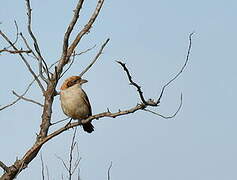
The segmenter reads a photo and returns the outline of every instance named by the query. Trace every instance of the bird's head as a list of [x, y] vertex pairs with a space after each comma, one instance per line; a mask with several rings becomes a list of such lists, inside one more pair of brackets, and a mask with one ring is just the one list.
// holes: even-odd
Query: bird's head
[[60, 89], [63, 90], [64, 90], [76, 84], [82, 85], [83, 84], [89, 81], [86, 81], [88, 80], [83, 79], [79, 76], [72, 76], [68, 78], [67, 78], [62, 85]]

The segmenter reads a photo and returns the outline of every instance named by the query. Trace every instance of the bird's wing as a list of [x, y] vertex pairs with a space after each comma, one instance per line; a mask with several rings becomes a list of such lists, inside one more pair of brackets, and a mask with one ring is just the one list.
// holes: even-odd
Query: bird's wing
[[87, 115], [91, 116], [92, 115], [92, 111], [91, 107], [88, 96], [87, 95], [83, 89], [82, 90], [83, 94], [82, 98], [83, 100], [87, 105], [89, 109], [89, 114]]

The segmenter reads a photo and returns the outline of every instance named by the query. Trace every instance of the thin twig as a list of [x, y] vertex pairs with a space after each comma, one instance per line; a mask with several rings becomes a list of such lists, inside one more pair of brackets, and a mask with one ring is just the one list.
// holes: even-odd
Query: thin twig
[[110, 171], [112, 167], [112, 160], [108, 169], [107, 174], [108, 180], [110, 180]]
[[181, 75], [183, 71], [187, 65], [187, 63], [188, 63], [191, 50], [192, 44], [192, 37], [194, 33], [193, 31], [191, 34], [190, 32], [189, 39], [189, 46], [187, 52], [186, 59], [182, 67], [178, 73], [169, 81], [163, 86], [159, 97], [157, 101], [157, 104], [159, 104], [165, 90], [167, 86], [168, 86]]
[[[18, 97], [18, 98], [11, 103], [0, 108], [0, 111], [5, 109], [6, 108], [7, 108], [13, 105], [19, 101], [20, 100], [22, 99]], [[35, 78], [27, 87], [26, 89], [21, 96], [24, 96], [29, 90], [32, 85], [35, 81]]]
[[56, 155], [55, 154], [56, 158], [57, 158], [61, 161], [66, 170], [69, 171], [69, 170], [66, 164], [62, 158]]
[[[16, 38], [14, 42], [12, 43], [15, 45], [17, 43], [19, 34], [19, 30], [18, 25], [15, 19], [14, 22], [16, 29]], [[11, 47], [11, 45], [7, 47], [5, 48], [7, 49]]]
[[[70, 69], [74, 62], [75, 58], [74, 54], [72, 57], [72, 59], [69, 65], [66, 70], [62, 73], [59, 79], [63, 77], [66, 72]], [[54, 72], [57, 73], [57, 71]], [[74, 53], [75, 55], [75, 52]]]
[[79, 56], [86, 53], [90, 51], [96, 47], [96, 44], [90, 48], [87, 49], [78, 53], [73, 54], [72, 56]]
[[[77, 46], [83, 36], [88, 33], [96, 19], [99, 13], [104, 2], [104, 0], [98, 0], [97, 5], [93, 13], [88, 22], [81, 31], [77, 34], [76, 38], [75, 38], [70, 46], [67, 50], [67, 54], [66, 55], [64, 50], [63, 53], [59, 66], [63, 67], [62, 66], [62, 65], [67, 64], [69, 59]], [[61, 69], [60, 67], [59, 72]]]
[[72, 178], [72, 173], [73, 175], [72, 168], [73, 155], [73, 151], [76, 144], [75, 139], [77, 130], [77, 126], [74, 130], [71, 143], [69, 157], [69, 169], [68, 167], [69, 171], [68, 172], [69, 176], [69, 180], [73, 179]]
[[81, 76], [82, 77], [91, 67], [96, 61], [102, 53], [104, 48], [109, 41], [110, 40], [109, 37], [101, 47], [99, 51], [96, 55], [92, 62], [85, 68], [86, 69], [82, 71], [79, 76]]
[[[45, 92], [43, 91], [45, 91], [43, 86], [42, 84], [33, 70], [28, 62], [22, 54], [23, 53], [18, 53], [25, 64], [29, 71], [35, 79], [37, 82], [43, 93]], [[12, 46], [15, 51], [19, 51], [16, 47], [4, 33], [0, 30], [0, 35]]]
[[69, 38], [74, 27], [76, 23], [79, 18], [79, 14], [83, 4], [84, 0], [79, 0], [76, 7], [74, 11], [74, 14], [72, 19], [68, 26], [67, 31], [65, 33], [63, 43], [63, 48], [62, 57], [63, 61], [64, 61], [67, 55], [68, 45]]
[[121, 65], [126, 73], [130, 83], [132, 83], [130, 84], [136, 87], [139, 94], [140, 98], [143, 103], [147, 105], [147, 101], [145, 99], [143, 95], [143, 93], [140, 86], [132, 80], [132, 76], [131, 76], [129, 71], [126, 66], [126, 64], [120, 61], [115, 61]]
[[72, 171], [73, 174], [76, 170], [77, 168], [79, 172], [80, 170], [79, 166], [78, 168], [80, 162], [82, 158], [79, 156], [79, 152], [78, 143], [75, 144], [76, 150], [76, 155], [77, 155], [74, 165], [74, 167]]
[[165, 119], [171, 119], [175, 117], [178, 113], [180, 110], [182, 106], [182, 94], [181, 94], [179, 107], [178, 108], [175, 112], [175, 113], [169, 116], [166, 116], [153, 111], [148, 109], [143, 109], [143, 110], [151, 113], [159, 116]]
[[2, 49], [0, 50], [0, 54], [3, 52], [7, 52], [13, 54], [24, 53], [28, 53], [26, 54], [33, 52], [30, 50], [9, 50], [5, 48], [6, 49]]
[[[41, 79], [45, 81], [47, 84], [49, 80], [50, 80], [48, 68], [46, 63], [44, 59], [41, 54], [39, 46], [37, 40], [32, 31], [31, 24], [31, 18], [32, 20], [31, 14], [32, 10], [30, 4], [30, 0], [26, 0], [27, 9], [28, 23], [28, 31], [34, 43], [34, 47], [36, 52], [37, 52], [38, 56], [39, 68], [39, 72]], [[47, 76], [48, 76], [48, 79], [44, 77], [43, 72], [43, 62], [45, 67], [45, 68]]]
[[40, 154], [41, 166], [41, 170], [42, 180], [44, 180], [45, 179], [44, 174], [44, 164], [43, 160], [42, 153]]
[[26, 101], [36, 104], [42, 107], [44, 107], [44, 105], [34, 100], [27, 98], [23, 97], [25, 96], [19, 95], [14, 91], [12, 91], [13, 94], [19, 98]]
[[49, 172], [47, 164], [46, 166], [46, 170], [47, 180], [51, 179], [49, 177]]
[[65, 71], [61, 74], [60, 78], [62, 78], [65, 74], [71, 67], [75, 61], [75, 57], [83, 54], [91, 50], [95, 47], [97, 46], [95, 44], [93, 47], [86, 49], [86, 50], [76, 54], [77, 53], [73, 52], [72, 57], [72, 59], [69, 65]]

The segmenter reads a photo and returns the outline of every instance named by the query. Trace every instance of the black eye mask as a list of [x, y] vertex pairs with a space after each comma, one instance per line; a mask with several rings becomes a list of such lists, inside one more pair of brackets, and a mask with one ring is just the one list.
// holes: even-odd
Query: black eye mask
[[76, 84], [79, 80], [80, 79], [74, 79], [76, 80], [69, 81], [67, 84], [68, 87], [70, 87]]

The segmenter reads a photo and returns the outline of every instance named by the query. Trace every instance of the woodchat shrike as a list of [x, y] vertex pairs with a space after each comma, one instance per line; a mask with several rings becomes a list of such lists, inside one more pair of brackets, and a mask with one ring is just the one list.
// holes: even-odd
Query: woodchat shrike
[[[83, 79], [79, 76], [71, 76], [65, 80], [61, 87], [60, 97], [62, 110], [65, 114], [73, 119], [77, 119], [79, 120], [84, 119], [92, 115], [92, 112], [90, 103], [88, 98], [85, 92], [81, 87], [84, 83], [88, 82], [87, 80]], [[94, 129], [93, 125], [89, 122], [87, 123], [82, 125], [85, 132], [91, 133]]]

